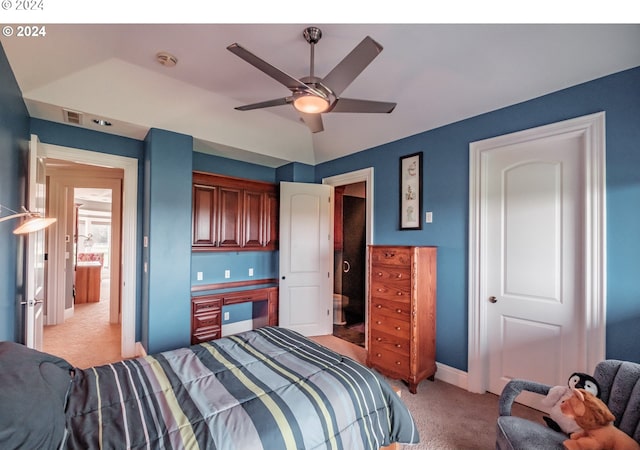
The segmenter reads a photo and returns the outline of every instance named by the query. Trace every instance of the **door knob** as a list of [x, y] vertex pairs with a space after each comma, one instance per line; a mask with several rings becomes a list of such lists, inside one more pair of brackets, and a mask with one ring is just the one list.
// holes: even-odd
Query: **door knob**
[[489, 299], [489, 300], [491, 303], [495, 303], [499, 300], [494, 296], [490, 296]]

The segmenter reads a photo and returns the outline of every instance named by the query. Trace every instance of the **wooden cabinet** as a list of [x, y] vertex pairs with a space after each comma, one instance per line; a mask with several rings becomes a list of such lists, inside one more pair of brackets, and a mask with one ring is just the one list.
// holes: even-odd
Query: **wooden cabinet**
[[228, 305], [249, 302], [266, 302], [260, 318], [255, 318], [261, 323], [276, 326], [278, 322], [278, 287], [272, 287], [263, 288], [244, 290], [192, 297], [191, 304], [191, 343], [195, 344], [220, 338], [222, 329], [222, 309], [224, 305]]
[[102, 264], [98, 262], [94, 263], [77, 264], [76, 268], [75, 279], [75, 296], [74, 303], [79, 304], [79, 303], [98, 302], [100, 301], [101, 282], [101, 274]]
[[195, 251], [277, 250], [278, 221], [279, 209], [277, 188], [275, 184], [198, 172], [193, 172], [193, 215], [192, 246]]
[[367, 365], [375, 368], [383, 374], [391, 378], [404, 380], [408, 383], [410, 392], [416, 393], [419, 382], [426, 378], [432, 379], [436, 371], [435, 356], [436, 312], [436, 247], [390, 246], [369, 246], [368, 342]]

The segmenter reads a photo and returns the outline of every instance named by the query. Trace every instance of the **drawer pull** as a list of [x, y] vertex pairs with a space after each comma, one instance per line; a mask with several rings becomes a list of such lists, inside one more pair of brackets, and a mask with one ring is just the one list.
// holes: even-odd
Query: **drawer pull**
[[402, 274], [397, 274], [396, 277], [397, 278], [399, 279], [402, 278]]
[[402, 310], [400, 309], [396, 309], [397, 314], [398, 313], [402, 313]]
[[382, 321], [378, 321], [380, 320], [376, 321], [376, 323], [377, 325], [381, 325], [382, 323]]
[[400, 344], [396, 344], [394, 345], [398, 348], [401, 348], [403, 346]]
[[382, 288], [378, 288], [377, 291], [379, 292], [383, 292], [383, 289]]
[[379, 358], [383, 356], [379, 353], [378, 353], [375, 355]]
[[395, 254], [394, 252], [385, 252], [385, 258], [392, 258], [396, 255]]
[[402, 291], [398, 291], [396, 295], [398, 296], [402, 296], [403, 294], [403, 292]]
[[400, 331], [401, 329], [401, 327], [399, 326], [397, 326], [395, 327], [397, 331]]
[[376, 307], [376, 308], [381, 309], [382, 307], [382, 305], [381, 304], [377, 304]]
[[378, 337], [377, 336], [376, 341], [381, 342], [382, 340], [382, 338]]
[[377, 272], [377, 276], [380, 277], [384, 276], [383, 275], [383, 273], [381, 272]]
[[396, 361], [396, 365], [401, 365], [401, 362], [400, 361]]

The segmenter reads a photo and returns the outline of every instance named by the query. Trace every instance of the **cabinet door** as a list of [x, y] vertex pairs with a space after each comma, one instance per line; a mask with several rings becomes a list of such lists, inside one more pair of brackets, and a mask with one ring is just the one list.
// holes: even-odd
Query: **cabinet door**
[[243, 198], [243, 227], [243, 247], [254, 247], [259, 248], [264, 245], [264, 240], [263, 221], [265, 204], [264, 203], [264, 193], [245, 190]]
[[242, 199], [242, 193], [241, 189], [220, 187], [219, 201], [220, 225], [219, 247], [241, 247], [241, 242]]
[[217, 222], [215, 212], [217, 209], [217, 198], [218, 188], [213, 186], [208, 186], [194, 185], [193, 190], [193, 219], [192, 242], [193, 246], [217, 246]]
[[268, 249], [274, 250], [278, 248], [279, 234], [278, 224], [279, 218], [279, 202], [277, 193], [273, 192], [269, 192], [265, 194], [264, 223], [264, 236], [263, 240], [264, 246]]

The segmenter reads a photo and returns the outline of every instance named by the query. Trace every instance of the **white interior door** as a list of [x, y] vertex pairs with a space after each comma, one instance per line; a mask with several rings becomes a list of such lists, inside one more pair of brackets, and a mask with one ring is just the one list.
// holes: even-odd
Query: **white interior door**
[[581, 139], [574, 136], [563, 136], [516, 144], [491, 151], [486, 156], [487, 181], [485, 198], [487, 215], [487, 292], [489, 301], [487, 319], [490, 354], [490, 391], [499, 394], [511, 378], [527, 378], [554, 385], [574, 371], [585, 367], [584, 350], [584, 322], [575, 319], [584, 317], [582, 288], [583, 284], [580, 245], [583, 233], [581, 194], [584, 190], [582, 179]]
[[[45, 229], [27, 234], [26, 267], [25, 342], [28, 347], [42, 350], [44, 318], [45, 294]], [[38, 137], [32, 136], [29, 149], [28, 190], [27, 208], [31, 211], [45, 215], [46, 197], [45, 168], [42, 159], [38, 157]]]
[[331, 222], [333, 215], [333, 187], [328, 185], [282, 182], [280, 186], [280, 258], [279, 269], [280, 273], [279, 294], [279, 325], [299, 332], [307, 336], [332, 334], [333, 284], [333, 236]]
[[[581, 117], [472, 143], [470, 147], [469, 274], [469, 367], [468, 390], [480, 393], [490, 391], [499, 394], [507, 381], [513, 377], [531, 379], [553, 385], [564, 384], [573, 371], [591, 372], [605, 356], [606, 317], [606, 210], [604, 112]], [[517, 401], [542, 409], [533, 398], [520, 396]]]

